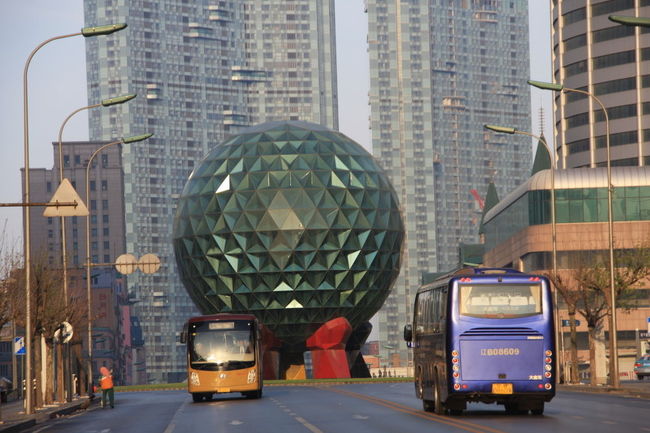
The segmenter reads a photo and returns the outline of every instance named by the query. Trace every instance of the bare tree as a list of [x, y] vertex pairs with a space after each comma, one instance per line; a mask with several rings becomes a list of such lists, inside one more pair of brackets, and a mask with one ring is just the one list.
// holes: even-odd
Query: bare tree
[[[580, 301], [580, 295], [577, 289], [577, 283], [570, 272], [559, 271], [557, 274], [551, 272], [546, 274], [553, 284], [555, 288], [562, 297], [567, 306], [567, 312], [569, 317], [570, 335], [569, 343], [570, 349], [570, 361], [569, 376], [567, 380], [571, 383], [575, 383], [579, 382], [578, 371], [577, 331], [576, 322], [576, 314], [578, 309], [578, 305]], [[566, 380], [566, 372], [564, 372]]]
[[[61, 270], [50, 266], [45, 255], [36, 255], [31, 259], [32, 271], [32, 283], [30, 291], [31, 300], [32, 342], [32, 354], [34, 358], [33, 366], [35, 371], [40, 371], [42, 365], [54, 365], [50, 349], [41, 354], [41, 338], [46, 342], [46, 347], [51, 348], [54, 343], [53, 338], [55, 332], [64, 320], [80, 326], [84, 319], [82, 306], [78, 305], [71, 301], [67, 303], [63, 293], [62, 276]], [[16, 321], [20, 326], [25, 326], [25, 312], [24, 267], [12, 271], [11, 283], [7, 285], [10, 301], [14, 307]], [[35, 377], [37, 390], [35, 402], [37, 407], [53, 401], [53, 375], [48, 375], [48, 383], [40, 384], [40, 374], [31, 376]], [[45, 401], [41, 398], [44, 393]]]
[[0, 237], [0, 329], [5, 325], [14, 319], [14, 311], [12, 299], [10, 292], [10, 288], [12, 281], [12, 271], [18, 268], [22, 265], [22, 259], [14, 242], [10, 240], [5, 227]]
[[[577, 284], [576, 296], [578, 297], [577, 310], [586, 320], [589, 332], [591, 382], [595, 385], [596, 377], [595, 341], [603, 336], [603, 319], [611, 313], [611, 292], [609, 264], [601, 254], [592, 255], [588, 258], [583, 254], [573, 272], [573, 277]], [[617, 307], [628, 310], [636, 305], [638, 297], [638, 291], [634, 290], [635, 286], [650, 275], [650, 249], [647, 241], [630, 250], [616, 250], [615, 255], [614, 280], [614, 291]]]

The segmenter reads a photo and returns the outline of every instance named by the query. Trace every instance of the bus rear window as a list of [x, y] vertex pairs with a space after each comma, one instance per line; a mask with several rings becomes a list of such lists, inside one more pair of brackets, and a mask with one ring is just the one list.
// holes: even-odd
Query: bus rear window
[[515, 318], [536, 315], [542, 313], [541, 294], [541, 285], [485, 284], [477, 285], [465, 284], [459, 286], [460, 300], [460, 315], [482, 318]]

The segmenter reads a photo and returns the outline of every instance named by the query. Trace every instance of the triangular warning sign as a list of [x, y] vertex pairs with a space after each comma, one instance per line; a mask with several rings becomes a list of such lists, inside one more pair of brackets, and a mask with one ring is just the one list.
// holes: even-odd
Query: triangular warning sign
[[[51, 199], [42, 216], [49, 217], [83, 216], [89, 215], [89, 211], [68, 179], [64, 178]], [[76, 202], [77, 206], [57, 206], [57, 203], [71, 203]]]

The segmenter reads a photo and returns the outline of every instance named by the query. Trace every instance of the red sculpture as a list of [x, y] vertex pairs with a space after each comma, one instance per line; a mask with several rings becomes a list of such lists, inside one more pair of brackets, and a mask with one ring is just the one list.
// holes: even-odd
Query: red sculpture
[[340, 317], [331, 320], [322, 325], [313, 335], [306, 340], [307, 349], [311, 351], [312, 359], [312, 378], [350, 378], [350, 371], [345, 350], [346, 343], [353, 329], [347, 319]]

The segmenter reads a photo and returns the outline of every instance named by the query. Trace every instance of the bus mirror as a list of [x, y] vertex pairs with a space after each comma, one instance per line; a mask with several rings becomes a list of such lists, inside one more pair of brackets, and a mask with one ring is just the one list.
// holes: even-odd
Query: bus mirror
[[180, 334], [180, 343], [185, 344], [187, 341], [187, 335], [186, 331], [182, 331]]
[[412, 325], [408, 324], [404, 326], [404, 340], [408, 342], [410, 342], [412, 339]]

